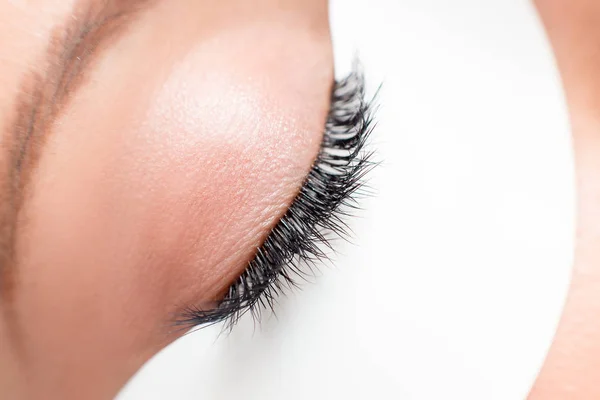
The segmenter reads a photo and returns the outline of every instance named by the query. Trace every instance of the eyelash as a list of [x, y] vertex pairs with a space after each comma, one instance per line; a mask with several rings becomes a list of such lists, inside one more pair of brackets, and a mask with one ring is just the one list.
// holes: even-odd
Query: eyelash
[[214, 309], [204, 310], [192, 307], [186, 309], [177, 322], [179, 326], [195, 327], [211, 325], [225, 320], [225, 328], [231, 329], [246, 312], [250, 311], [255, 320], [259, 320], [263, 310], [269, 309], [273, 312], [277, 297], [287, 289], [298, 286], [298, 279], [303, 280], [309, 275], [304, 268], [312, 271], [318, 262], [328, 258], [322, 247], [332, 249], [331, 238], [336, 237], [347, 238], [349, 231], [344, 219], [358, 208], [357, 198], [363, 191], [364, 178], [374, 165], [371, 158], [372, 153], [365, 151], [365, 144], [373, 129], [373, 103], [365, 101], [364, 75], [357, 63], [352, 72], [345, 78], [335, 83], [332, 93], [331, 104], [320, 152], [308, 176], [295, 200], [261, 246], [243, 274], [231, 285], [227, 294]]

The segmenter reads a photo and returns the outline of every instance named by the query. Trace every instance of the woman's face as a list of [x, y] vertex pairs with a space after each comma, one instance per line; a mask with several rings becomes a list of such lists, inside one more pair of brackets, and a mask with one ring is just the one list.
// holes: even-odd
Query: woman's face
[[37, 0], [33, 2], [12, 1], [0, 3], [0, 187], [0, 268], [2, 289], [0, 307], [0, 383], [10, 398], [107, 398], [113, 395], [143, 362], [183, 332], [173, 327], [174, 318], [185, 308], [212, 308], [242, 271], [297, 194], [319, 150], [329, 105], [333, 68], [326, 2], [318, 0], [204, 1], [178, 0]]

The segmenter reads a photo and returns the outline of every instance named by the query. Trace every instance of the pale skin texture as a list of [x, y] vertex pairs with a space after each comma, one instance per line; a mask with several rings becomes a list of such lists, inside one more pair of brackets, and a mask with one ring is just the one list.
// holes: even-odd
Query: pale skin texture
[[[326, 1], [319, 0], [231, 0], [225, 1], [157, 0], [130, 24], [116, 41], [102, 49], [85, 82], [51, 126], [39, 162], [33, 167], [15, 238], [15, 256], [10, 265], [10, 293], [0, 301], [0, 397], [14, 399], [110, 399], [145, 361], [181, 334], [171, 327], [174, 315], [188, 305], [211, 306], [244, 267], [271, 228], [293, 200], [317, 153], [326, 116], [333, 70]], [[594, 0], [535, 0], [555, 51], [571, 114], [577, 168], [578, 220], [576, 257], [572, 285], [555, 341], [528, 399], [600, 399], [600, 179], [600, 3]], [[15, 101], [32, 66], [38, 65], [54, 29], [80, 5], [94, 0], [26, 0], [0, 2], [0, 161], [6, 156]], [[0, 182], [7, 177], [6, 164], [0, 164]]]
[[574, 145], [577, 177], [578, 209], [576, 248], [571, 286], [556, 336], [545, 363], [529, 396], [529, 400], [600, 399], [600, 146], [600, 2], [593, 0], [535, 0], [536, 4], [549, 35], [562, 77], [570, 113]]
[[[333, 67], [326, 0], [231, 0], [227, 1], [157, 0], [135, 18], [117, 40], [103, 47], [83, 84], [51, 127], [38, 163], [32, 169], [15, 236], [15, 254], [10, 266], [10, 294], [0, 302], [0, 397], [14, 399], [110, 399], [145, 361], [184, 332], [173, 330], [173, 319], [185, 306], [211, 307], [240, 273], [296, 195], [317, 154], [325, 124], [333, 75]], [[54, 28], [72, 13], [78, 4], [96, 0], [35, 0], [0, 2], [0, 149], [8, 147], [14, 102], [31, 67], [39, 63]], [[7, 172], [4, 163], [0, 169], [3, 180]]]

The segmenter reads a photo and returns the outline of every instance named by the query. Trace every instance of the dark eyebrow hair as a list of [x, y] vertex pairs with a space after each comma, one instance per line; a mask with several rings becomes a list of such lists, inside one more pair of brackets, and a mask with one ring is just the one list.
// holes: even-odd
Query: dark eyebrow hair
[[92, 66], [102, 51], [121, 36], [141, 12], [150, 8], [158, 0], [78, 0], [64, 22], [59, 24], [52, 30], [44, 56], [24, 77], [20, 85], [20, 91], [16, 99], [11, 119], [3, 138], [8, 144], [1, 149], [5, 154], [0, 154], [0, 158], [5, 158], [6, 176], [0, 177], [0, 296], [6, 297], [14, 286], [11, 271], [16, 263], [15, 248], [17, 225], [20, 213], [27, 196], [27, 186], [37, 165], [50, 132], [57, 118], [63, 111], [75, 94], [85, 83]]

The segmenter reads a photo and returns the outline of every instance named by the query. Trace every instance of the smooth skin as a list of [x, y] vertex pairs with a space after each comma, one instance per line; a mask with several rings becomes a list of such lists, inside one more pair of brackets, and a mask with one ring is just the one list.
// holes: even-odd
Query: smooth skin
[[563, 400], [567, 399], [594, 400], [600, 399], [600, 150], [600, 2], [593, 0], [536, 0], [535, 2], [548, 33], [562, 77], [570, 114], [576, 163], [578, 206], [576, 249], [571, 286], [555, 339], [538, 378], [529, 396], [529, 400]]
[[[323, 133], [334, 75], [326, 0], [230, 0], [226, 1], [154, 0], [127, 22], [127, 28], [97, 49], [76, 92], [65, 101], [64, 109], [28, 147], [40, 153], [38, 161], [27, 163], [27, 186], [20, 192], [22, 205], [11, 208], [7, 189], [0, 198], [5, 216], [0, 232], [9, 232], [7, 221], [14, 219], [13, 252], [5, 254], [1, 268], [5, 285], [0, 304], [0, 397], [8, 399], [111, 399], [142, 364], [185, 331], [173, 328], [174, 319], [186, 306], [211, 307], [244, 269], [254, 252], [295, 197], [317, 154]], [[41, 61], [58, 29], [70, 18], [82, 18], [83, 10], [127, 6], [127, 0], [34, 0], [0, 2], [0, 182], [7, 186], [12, 173], [9, 154], [14, 142], [15, 106], [33, 72], [44, 75], [50, 69]]]
[[[230, 0], [224, 1], [156, 0], [132, 20], [113, 42], [94, 50], [96, 57], [78, 91], [65, 102], [64, 111], [46, 127], [40, 139], [40, 159], [27, 170], [27, 184], [18, 212], [11, 213], [9, 190], [0, 191], [0, 236], [9, 232], [7, 214], [17, 223], [13, 236], [0, 244], [14, 244], [14, 252], [0, 254], [3, 287], [0, 303], [0, 397], [10, 399], [111, 399], [143, 363], [182, 333], [172, 328], [173, 317], [187, 305], [210, 307], [242, 269], [293, 199], [317, 154], [328, 106], [333, 70], [326, 0]], [[600, 3], [594, 0], [535, 0], [555, 51], [564, 84], [572, 120], [578, 183], [578, 237], [572, 286], [554, 344], [528, 399], [600, 399], [600, 251]], [[98, 8], [100, 0], [24, 0], [0, 2], [0, 184], [7, 185], [12, 174], [8, 154], [14, 143], [15, 106], [33, 72], [44, 75], [48, 67], [40, 62], [57, 29], [69, 18], [78, 18], [87, 6]], [[126, 0], [107, 2], [117, 10]]]

